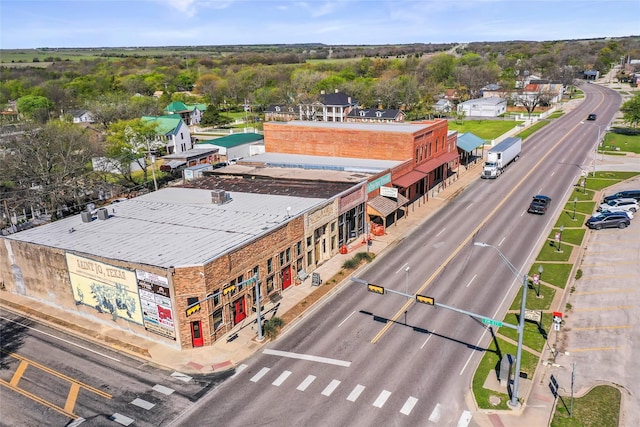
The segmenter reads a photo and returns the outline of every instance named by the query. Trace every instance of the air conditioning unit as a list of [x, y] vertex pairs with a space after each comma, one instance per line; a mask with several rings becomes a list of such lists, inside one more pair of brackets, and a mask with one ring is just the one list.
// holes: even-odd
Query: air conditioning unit
[[227, 201], [227, 196], [225, 190], [220, 189], [216, 189], [216, 190], [211, 191], [211, 200], [213, 204], [221, 205]]
[[81, 214], [82, 222], [87, 223], [91, 222], [92, 220], [92, 213], [87, 211], [82, 211]]
[[97, 215], [98, 219], [103, 220], [105, 220], [109, 218], [108, 210], [105, 208], [101, 208], [97, 210]]

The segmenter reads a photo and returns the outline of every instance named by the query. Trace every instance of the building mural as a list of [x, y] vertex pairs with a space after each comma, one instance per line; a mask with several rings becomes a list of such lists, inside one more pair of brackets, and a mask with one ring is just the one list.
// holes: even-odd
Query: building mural
[[66, 257], [74, 298], [77, 304], [82, 304], [93, 307], [100, 313], [109, 313], [114, 316], [143, 325], [141, 306], [137, 288], [136, 277], [133, 271], [98, 262], [93, 260], [66, 253]]

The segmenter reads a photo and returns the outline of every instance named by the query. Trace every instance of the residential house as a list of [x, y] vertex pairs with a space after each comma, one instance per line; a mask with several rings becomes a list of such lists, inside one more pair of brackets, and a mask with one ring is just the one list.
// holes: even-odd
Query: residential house
[[406, 116], [403, 110], [389, 109], [384, 109], [374, 108], [370, 109], [354, 108], [347, 115], [346, 122], [358, 122], [383, 123], [404, 122]]
[[464, 113], [466, 117], [497, 117], [505, 113], [507, 108], [507, 103], [506, 99], [495, 97], [489, 98], [482, 98], [469, 100], [458, 104], [457, 109], [458, 113]]
[[73, 119], [73, 123], [94, 123], [94, 121], [93, 117], [89, 111], [85, 110], [69, 110], [65, 113], [70, 115]]
[[483, 87], [480, 91], [482, 98], [488, 98], [495, 97], [507, 99], [509, 94], [504, 88], [497, 84], [490, 84]]
[[564, 92], [564, 86], [560, 83], [556, 83], [546, 80], [533, 80], [527, 84], [523, 90], [511, 95], [515, 105], [522, 105], [523, 101], [532, 101], [537, 97], [542, 105], [554, 105], [562, 99]]
[[441, 115], [445, 116], [450, 114], [453, 110], [453, 102], [450, 100], [443, 98], [437, 101], [434, 105], [434, 109], [435, 113]]
[[189, 150], [193, 147], [190, 131], [188, 127], [180, 116], [176, 114], [161, 116], [143, 116], [141, 119], [145, 122], [152, 122], [157, 124], [157, 140], [162, 141], [166, 148], [168, 154], [180, 153]]
[[446, 89], [442, 97], [445, 99], [450, 101], [454, 103], [460, 100], [461, 98], [460, 94], [459, 93], [456, 89]]
[[207, 108], [206, 104], [186, 104], [182, 102], [176, 101], [171, 103], [165, 108], [164, 112], [170, 115], [173, 114], [178, 114], [183, 120], [187, 125], [196, 125], [200, 123], [202, 119], [202, 115]]
[[275, 105], [271, 105], [266, 108], [265, 113], [265, 121], [289, 121], [298, 119], [301, 115], [300, 111], [302, 107], [298, 106]]
[[240, 133], [213, 139], [200, 141], [195, 144], [194, 148], [217, 148], [221, 161], [228, 161], [232, 159], [243, 159], [264, 152], [264, 136], [256, 133]]

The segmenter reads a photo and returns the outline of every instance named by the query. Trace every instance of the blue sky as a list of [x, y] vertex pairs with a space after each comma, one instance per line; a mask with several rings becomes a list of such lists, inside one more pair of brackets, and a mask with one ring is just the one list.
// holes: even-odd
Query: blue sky
[[640, 35], [640, 0], [476, 0], [472, 1], [440, 0], [338, 0], [330, 1], [247, 0], [0, 0], [0, 49], [51, 47], [187, 46], [192, 45], [323, 43], [330, 45], [361, 44], [359, 45], [524, 40], [535, 41]]

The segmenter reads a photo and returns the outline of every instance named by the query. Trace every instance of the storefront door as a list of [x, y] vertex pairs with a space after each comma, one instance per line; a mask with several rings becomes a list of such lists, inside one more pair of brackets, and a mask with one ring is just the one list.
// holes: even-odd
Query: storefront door
[[203, 346], [203, 338], [201, 328], [201, 321], [193, 321], [195, 322], [191, 322], [191, 326], [192, 342], [193, 347], [199, 347]]
[[282, 288], [283, 290], [289, 287], [292, 283], [291, 269], [290, 266], [288, 266], [281, 270], [282, 278]]
[[243, 296], [235, 300], [233, 304], [233, 308], [234, 324], [237, 324], [246, 318], [246, 306], [245, 297]]

